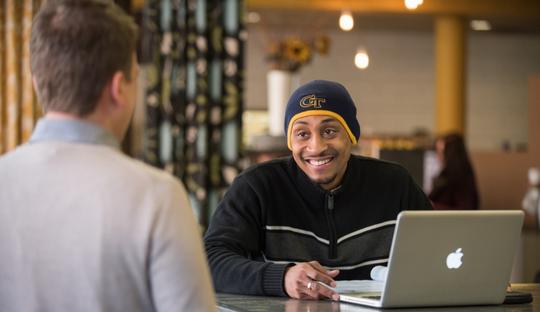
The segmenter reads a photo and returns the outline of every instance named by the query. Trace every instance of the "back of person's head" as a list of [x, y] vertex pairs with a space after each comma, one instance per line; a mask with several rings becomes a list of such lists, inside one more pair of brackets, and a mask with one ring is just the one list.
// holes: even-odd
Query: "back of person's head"
[[444, 143], [444, 167], [447, 172], [454, 174], [457, 176], [473, 174], [473, 171], [466, 148], [464, 140], [462, 135], [456, 133], [452, 133], [441, 137]]
[[32, 72], [38, 98], [45, 112], [52, 111], [68, 113], [83, 117], [93, 112], [105, 86], [111, 79], [115, 72], [122, 71], [126, 78], [131, 79], [130, 74], [137, 38], [137, 27], [130, 16], [110, 0], [48, 0], [42, 5], [33, 22], [30, 46]]

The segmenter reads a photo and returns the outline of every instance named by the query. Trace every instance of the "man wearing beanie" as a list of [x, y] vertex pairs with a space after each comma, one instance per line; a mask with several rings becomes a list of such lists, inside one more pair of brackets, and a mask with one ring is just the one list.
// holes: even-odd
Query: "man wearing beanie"
[[369, 279], [369, 274], [374, 265], [385, 265], [388, 260], [392, 237], [397, 216], [404, 209], [432, 209], [430, 202], [405, 169], [396, 164], [365, 157], [351, 155], [351, 150], [360, 137], [360, 126], [356, 118], [356, 107], [347, 90], [339, 83], [321, 80], [316, 80], [303, 85], [292, 94], [286, 108], [284, 129], [292, 156], [256, 165], [238, 176], [217, 208], [205, 238], [205, 244], [215, 288], [217, 292], [257, 295], [284, 296], [306, 299], [332, 298], [337, 301], [338, 295], [325, 287], [319, 286], [317, 280], [335, 287], [335, 280]]

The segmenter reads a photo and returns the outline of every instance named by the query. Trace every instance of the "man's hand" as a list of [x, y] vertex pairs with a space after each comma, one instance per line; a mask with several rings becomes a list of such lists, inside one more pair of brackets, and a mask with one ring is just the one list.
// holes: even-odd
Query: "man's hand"
[[337, 286], [333, 278], [337, 276], [340, 270], [327, 270], [316, 261], [312, 261], [310, 262], [297, 264], [287, 269], [284, 279], [286, 293], [289, 297], [299, 299], [310, 299], [329, 298], [335, 300], [339, 300], [339, 295], [330, 289], [319, 284], [319, 281], [333, 287]]

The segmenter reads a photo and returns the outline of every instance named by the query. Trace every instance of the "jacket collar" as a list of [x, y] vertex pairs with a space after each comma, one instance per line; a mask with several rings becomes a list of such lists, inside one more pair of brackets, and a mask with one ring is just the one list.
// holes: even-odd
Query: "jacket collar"
[[332, 191], [328, 191], [324, 189], [310, 179], [295, 162], [294, 158], [290, 156], [288, 161], [288, 165], [295, 181], [298, 186], [300, 191], [305, 192], [313, 195], [318, 194], [324, 196], [330, 193], [336, 195], [342, 192], [346, 189], [348, 189], [353, 179], [352, 175], [353, 170], [352, 167], [354, 163], [352, 160], [354, 156], [351, 155], [347, 163], [347, 168], [343, 177], [341, 185]]

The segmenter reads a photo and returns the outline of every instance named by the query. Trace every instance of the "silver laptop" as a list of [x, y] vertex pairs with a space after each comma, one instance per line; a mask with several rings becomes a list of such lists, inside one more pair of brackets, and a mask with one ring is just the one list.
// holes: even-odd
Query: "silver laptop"
[[383, 308], [392, 307], [455, 306], [501, 304], [504, 300], [513, 264], [514, 257], [519, 240], [523, 221], [523, 212], [517, 210], [509, 211], [485, 211], [404, 211], [399, 214], [390, 253], [387, 277], [380, 294], [368, 293], [348, 293], [340, 294], [341, 301]]

